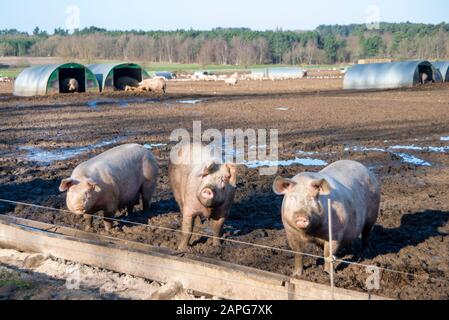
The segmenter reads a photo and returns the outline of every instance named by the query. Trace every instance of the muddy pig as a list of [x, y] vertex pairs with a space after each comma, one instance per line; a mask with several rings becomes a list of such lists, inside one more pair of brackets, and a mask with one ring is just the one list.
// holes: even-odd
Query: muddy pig
[[79, 84], [77, 80], [73, 78], [67, 78], [63, 80], [63, 84], [64, 92], [68, 92], [70, 93], [77, 92], [79, 88]]
[[166, 92], [166, 88], [167, 86], [165, 78], [161, 77], [155, 77], [151, 79], [146, 79], [139, 83], [139, 89], [143, 91], [150, 91], [154, 92], [165, 93]]
[[[273, 184], [273, 189], [276, 194], [284, 196], [282, 207], [282, 219], [287, 236], [288, 242], [293, 251], [304, 252], [305, 244], [311, 242], [324, 246], [324, 256], [329, 258], [328, 207], [328, 199], [331, 198], [332, 230], [332, 257], [343, 246], [349, 244], [361, 234], [363, 248], [368, 244], [368, 237], [377, 219], [380, 202], [380, 187], [374, 175], [363, 165], [355, 161], [341, 160], [330, 165], [316, 173], [305, 172], [297, 175], [290, 179], [277, 177]], [[300, 276], [303, 271], [303, 256], [297, 253], [295, 260], [294, 276]], [[325, 271], [330, 272], [331, 264], [326, 260]]]
[[[61, 192], [68, 190], [66, 201], [68, 209], [76, 214], [83, 214], [86, 222], [86, 230], [90, 230], [92, 226], [92, 214], [103, 211], [105, 217], [113, 217], [118, 209], [127, 208], [128, 214], [133, 212], [134, 205], [139, 202], [139, 196], [142, 195], [143, 206], [145, 213], [149, 210], [152, 196], [156, 187], [158, 175], [158, 167], [157, 162], [150, 151], [138, 144], [125, 144], [113, 148], [89, 160], [78, 165], [73, 171], [70, 178], [62, 180], [59, 188]], [[106, 231], [110, 231], [111, 223], [105, 219], [104, 223]]]
[[210, 146], [205, 146], [199, 143], [185, 143], [179, 145], [177, 151], [177, 161], [173, 162], [173, 154], [169, 164], [169, 180], [176, 200], [180, 208], [182, 216], [182, 232], [179, 250], [184, 250], [188, 247], [194, 222], [197, 217], [207, 218], [211, 224], [214, 236], [213, 245], [216, 246], [220, 244], [220, 238], [222, 234], [222, 228], [231, 208], [233, 202], [236, 184], [236, 165], [229, 163], [222, 163], [221, 159], [212, 157]]

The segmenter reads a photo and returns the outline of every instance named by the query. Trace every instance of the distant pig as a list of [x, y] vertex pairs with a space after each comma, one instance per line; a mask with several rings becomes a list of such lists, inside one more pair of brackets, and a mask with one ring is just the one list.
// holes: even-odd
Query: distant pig
[[230, 86], [234, 86], [237, 85], [238, 81], [238, 79], [234, 77], [229, 77], [231, 78], [227, 78], [225, 81], [226, 84]]
[[188, 247], [194, 222], [196, 217], [208, 218], [211, 223], [214, 237], [213, 242], [214, 246], [219, 245], [222, 232], [222, 228], [230, 210], [234, 197], [236, 185], [236, 165], [229, 163], [221, 164], [221, 159], [213, 158], [211, 154], [211, 148], [198, 143], [185, 143], [180, 145], [177, 151], [177, 160], [175, 164], [172, 158], [169, 164], [169, 180], [176, 200], [180, 208], [182, 215], [182, 232], [179, 250], [184, 250]]
[[427, 73], [419, 73], [419, 77], [421, 85], [422, 84], [424, 84], [428, 82], [429, 76]]
[[[139, 144], [125, 144], [113, 148], [77, 166], [72, 173], [70, 178], [62, 180], [59, 188], [61, 192], [68, 191], [66, 201], [68, 209], [76, 214], [83, 214], [86, 222], [86, 230], [90, 230], [92, 226], [92, 214], [103, 211], [105, 217], [113, 217], [118, 209], [127, 208], [128, 214], [133, 212], [134, 205], [139, 202], [139, 196], [142, 196], [144, 212], [148, 212], [157, 181], [158, 175], [158, 165], [151, 152]], [[111, 223], [105, 219], [104, 223], [106, 231], [110, 231]]]
[[150, 79], [146, 79], [139, 83], [139, 89], [145, 91], [150, 91], [154, 92], [165, 93], [166, 91], [166, 82], [165, 78], [161, 77], [157, 77]]
[[136, 88], [139, 86], [139, 81], [131, 77], [124, 76], [119, 78], [118, 78], [116, 82], [115, 83], [115, 87], [119, 90], [126, 90], [127, 87]]
[[[273, 189], [276, 194], [284, 196], [282, 207], [282, 219], [287, 236], [288, 242], [293, 251], [304, 252], [305, 244], [311, 242], [324, 246], [324, 256], [329, 258], [328, 207], [328, 199], [331, 198], [332, 214], [332, 257], [344, 245], [351, 244], [361, 233], [362, 239], [362, 246], [367, 247], [369, 235], [377, 219], [380, 202], [380, 187], [374, 175], [363, 165], [357, 162], [343, 159], [328, 166], [318, 173], [305, 172], [288, 179], [277, 177], [273, 184]], [[294, 276], [300, 276], [303, 271], [303, 258], [302, 254], [296, 254]], [[331, 264], [327, 261], [325, 265], [325, 271], [330, 272]]]
[[68, 92], [70, 93], [77, 92], [79, 88], [79, 84], [77, 80], [73, 78], [67, 78], [63, 80], [63, 84], [64, 92]]

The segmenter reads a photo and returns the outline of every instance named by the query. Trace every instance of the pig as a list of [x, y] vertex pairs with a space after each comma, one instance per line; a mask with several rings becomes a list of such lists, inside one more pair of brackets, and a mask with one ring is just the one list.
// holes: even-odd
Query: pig
[[236, 172], [237, 166], [231, 163], [222, 163], [221, 159], [215, 158], [211, 155], [211, 147], [202, 145], [201, 143], [182, 143], [178, 146], [177, 153], [178, 158], [176, 162], [171, 159], [169, 165], [169, 179], [174, 196], [180, 208], [182, 216], [182, 234], [178, 249], [184, 252], [189, 245], [194, 222], [197, 217], [209, 219], [214, 234], [213, 246], [219, 246], [222, 233], [222, 228], [230, 210], [234, 198], [237, 177]]
[[230, 86], [234, 86], [238, 83], [238, 79], [234, 77], [231, 77], [227, 79], [226, 78], [225, 83]]
[[420, 83], [423, 84], [427, 83], [429, 76], [427, 73], [420, 73], [419, 76]]
[[[295, 252], [304, 252], [305, 244], [310, 242], [324, 246], [324, 257], [334, 256], [342, 246], [350, 244], [361, 234], [362, 238], [362, 249], [368, 245], [368, 238], [378, 216], [380, 201], [380, 186], [375, 177], [365, 166], [358, 162], [349, 160], [340, 160], [315, 173], [307, 172], [299, 174], [290, 179], [277, 177], [273, 184], [273, 191], [279, 195], [284, 195], [281, 214], [289, 245]], [[303, 272], [303, 255], [296, 254], [293, 276], [300, 277]], [[332, 253], [329, 252], [328, 213], [328, 198], [331, 198], [332, 230]], [[325, 271], [330, 272], [332, 263], [325, 261]]]
[[165, 78], [161, 77], [157, 77], [150, 79], [146, 79], [139, 83], [139, 89], [145, 91], [149, 91], [165, 93], [166, 91], [166, 82]]
[[[66, 203], [69, 210], [76, 214], [83, 215], [86, 223], [86, 232], [92, 229], [92, 215], [102, 210], [105, 217], [114, 217], [116, 211], [126, 207], [128, 214], [132, 214], [134, 206], [139, 202], [139, 196], [142, 196], [144, 213], [149, 211], [152, 196], [156, 187], [158, 175], [158, 167], [157, 162], [150, 151], [138, 144], [125, 144], [113, 148], [96, 156], [89, 160], [78, 165], [73, 171], [70, 177], [61, 181], [59, 189], [62, 192], [67, 191]], [[107, 232], [111, 229], [111, 223], [105, 219], [104, 225]]]
[[121, 90], [126, 90], [126, 86], [127, 87], [137, 88], [139, 85], [139, 81], [131, 77], [124, 76], [119, 78], [118, 78], [115, 83], [115, 85], [116, 89]]
[[64, 92], [68, 92], [70, 93], [77, 92], [79, 88], [79, 84], [77, 80], [73, 78], [67, 78], [63, 80], [63, 84]]

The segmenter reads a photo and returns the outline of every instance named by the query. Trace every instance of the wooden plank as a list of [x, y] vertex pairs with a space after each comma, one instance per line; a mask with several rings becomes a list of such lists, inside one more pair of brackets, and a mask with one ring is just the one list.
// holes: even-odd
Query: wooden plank
[[[8, 216], [0, 215], [0, 246], [26, 251], [37, 252], [72, 261], [165, 283], [179, 281], [184, 288], [228, 299], [280, 300], [295, 299], [330, 299], [330, 287], [269, 272], [203, 257], [188, 258], [180, 256], [180, 253], [170, 249], [154, 247], [150, 245], [101, 235], [64, 227]], [[335, 288], [335, 299], [382, 299], [381, 297], [371, 296], [365, 293]]]

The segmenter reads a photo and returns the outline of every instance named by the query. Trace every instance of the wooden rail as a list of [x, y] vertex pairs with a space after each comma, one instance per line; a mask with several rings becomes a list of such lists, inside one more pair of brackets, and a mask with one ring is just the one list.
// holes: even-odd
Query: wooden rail
[[[47, 254], [59, 258], [165, 283], [175, 281], [181, 282], [184, 288], [225, 299], [258, 300], [289, 300], [332, 299], [332, 294], [329, 286], [292, 278], [277, 274], [218, 260], [202, 257], [188, 258], [176, 251], [170, 249], [155, 247], [145, 244], [86, 232], [75, 229], [9, 216], [0, 215], [0, 247]], [[381, 297], [364, 293], [339, 288], [335, 288], [334, 295], [335, 299], [365, 300], [370, 299], [386, 299]]]

